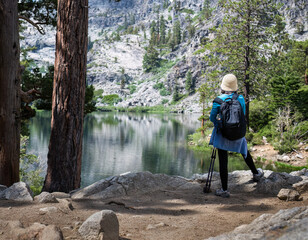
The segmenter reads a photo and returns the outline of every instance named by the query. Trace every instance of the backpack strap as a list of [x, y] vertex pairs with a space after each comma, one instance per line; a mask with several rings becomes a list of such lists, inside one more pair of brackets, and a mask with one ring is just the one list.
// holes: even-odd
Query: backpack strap
[[232, 97], [232, 100], [235, 100], [240, 96], [235, 92]]
[[218, 97], [217, 97], [213, 100], [213, 104], [215, 102], [221, 105], [224, 101], [220, 98]]

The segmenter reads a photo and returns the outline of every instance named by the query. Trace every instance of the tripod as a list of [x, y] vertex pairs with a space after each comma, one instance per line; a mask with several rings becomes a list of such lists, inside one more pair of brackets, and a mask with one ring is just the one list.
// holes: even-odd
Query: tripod
[[211, 182], [212, 178], [214, 165], [216, 156], [216, 148], [213, 148], [211, 156], [211, 158], [208, 174], [205, 186], [204, 185], [203, 192], [205, 193], [209, 193], [210, 191]]

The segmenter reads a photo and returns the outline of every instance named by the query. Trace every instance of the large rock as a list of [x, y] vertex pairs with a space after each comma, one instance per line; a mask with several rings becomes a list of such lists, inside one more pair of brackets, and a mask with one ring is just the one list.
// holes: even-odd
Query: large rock
[[126, 196], [127, 195], [145, 194], [153, 192], [159, 190], [182, 190], [195, 188], [197, 192], [201, 190], [201, 186], [197, 183], [191, 182], [184, 178], [180, 177], [174, 177], [163, 174], [153, 174], [149, 172], [141, 172], [137, 173], [130, 173], [122, 175], [101, 180], [87, 187], [75, 192], [70, 195], [74, 199], [86, 198], [103, 199]]
[[234, 231], [215, 237], [208, 238], [208, 240], [225, 240], [227, 239], [238, 240], [255, 239], [253, 240], [264, 239], [277, 239], [281, 240], [288, 239], [307, 239], [308, 233], [308, 206], [304, 207], [298, 207], [290, 209], [281, 210], [275, 214], [264, 214], [256, 219], [251, 223], [247, 225], [243, 225], [235, 229]]
[[14, 184], [10, 187], [1, 192], [0, 193], [0, 199], [14, 200], [17, 201], [29, 202], [33, 201], [33, 194], [28, 185], [29, 184], [27, 184], [23, 182], [19, 182]]
[[90, 240], [98, 239], [107, 240], [118, 240], [119, 238], [119, 223], [116, 215], [113, 211], [109, 210], [103, 210], [92, 215], [82, 224], [78, 231], [83, 238]]
[[281, 173], [273, 172], [270, 175], [265, 178], [261, 179], [261, 180], [257, 185], [256, 190], [261, 193], [267, 193], [277, 195], [282, 188], [292, 188], [292, 185], [296, 183], [300, 182], [304, 179], [298, 176], [293, 176], [289, 174], [285, 173]]
[[6, 189], [7, 189], [7, 187], [3, 185], [0, 185], [0, 192]]

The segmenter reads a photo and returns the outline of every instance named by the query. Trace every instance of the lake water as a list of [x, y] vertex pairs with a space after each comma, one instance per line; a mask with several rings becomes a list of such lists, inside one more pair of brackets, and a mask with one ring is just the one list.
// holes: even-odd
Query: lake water
[[[86, 186], [95, 182], [103, 178], [127, 172], [132, 172], [149, 171], [153, 173], [164, 173], [170, 175], [178, 175], [186, 177], [190, 177], [195, 173], [206, 173], [208, 165], [201, 164], [202, 157], [198, 154], [187, 148], [187, 139], [188, 135], [192, 134], [201, 126], [198, 120], [199, 114], [148, 114], [108, 112], [96, 112], [86, 116], [84, 124], [83, 152], [82, 167], [82, 186]], [[50, 134], [50, 125], [51, 111], [37, 112], [36, 117], [32, 118], [29, 126], [30, 134], [29, 143], [27, 147], [27, 152], [37, 155], [40, 159], [43, 174], [46, 174], [48, 146]]]

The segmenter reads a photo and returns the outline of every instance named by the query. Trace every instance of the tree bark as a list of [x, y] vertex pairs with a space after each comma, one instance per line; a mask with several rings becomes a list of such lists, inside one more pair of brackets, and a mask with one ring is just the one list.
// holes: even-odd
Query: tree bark
[[81, 175], [82, 142], [83, 132], [83, 124], [84, 104], [86, 76], [87, 44], [88, 34], [88, 0], [58, 0], [58, 13], [57, 26], [55, 67], [53, 89], [51, 132], [48, 156], [48, 166], [47, 173], [44, 184], [43, 191], [53, 192], [58, 191], [67, 192], [80, 187]]
[[14, 183], [19, 181], [19, 165], [20, 143], [20, 100], [19, 91], [20, 85], [19, 62], [20, 51], [19, 46], [18, 17], [17, 0], [0, 0], [0, 184], [10, 186]]

